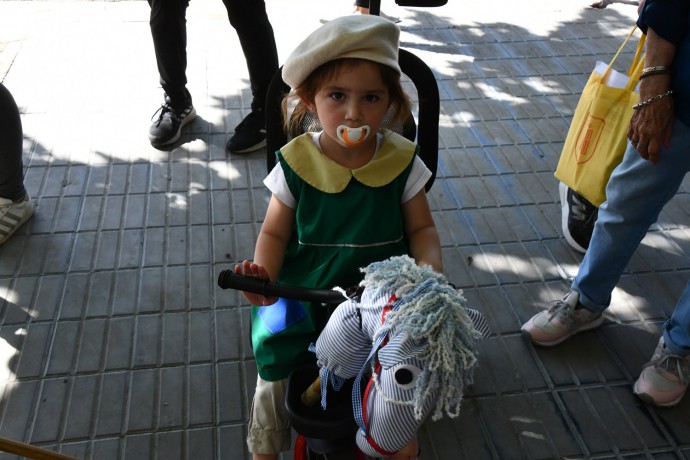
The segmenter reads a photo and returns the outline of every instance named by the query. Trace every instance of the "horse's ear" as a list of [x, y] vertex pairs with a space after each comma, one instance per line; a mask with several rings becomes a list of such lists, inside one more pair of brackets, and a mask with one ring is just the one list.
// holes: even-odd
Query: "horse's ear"
[[335, 310], [316, 341], [315, 348], [317, 360], [320, 367], [324, 367], [344, 378], [352, 378], [356, 376], [366, 361], [371, 348], [371, 339], [361, 328], [361, 317], [356, 303], [349, 300], [340, 304]]
[[395, 334], [378, 352], [378, 359], [384, 369], [388, 369], [397, 364], [403, 361], [417, 357], [427, 346], [427, 341], [418, 341], [410, 339], [406, 334]]

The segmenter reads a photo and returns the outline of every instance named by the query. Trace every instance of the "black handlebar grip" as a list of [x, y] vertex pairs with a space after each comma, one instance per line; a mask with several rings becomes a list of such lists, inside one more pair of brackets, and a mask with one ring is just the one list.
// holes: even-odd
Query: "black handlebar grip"
[[218, 285], [223, 289], [232, 289], [260, 294], [265, 296], [269, 296], [266, 289], [269, 282], [269, 279], [261, 279], [250, 276], [237, 274], [233, 271], [228, 269], [220, 272], [218, 279]]
[[284, 285], [277, 283], [273, 283], [266, 279], [261, 279], [245, 275], [238, 274], [231, 270], [227, 269], [220, 272], [218, 279], [218, 285], [224, 289], [232, 289], [260, 294], [266, 297], [271, 297], [275, 296], [289, 299], [334, 304], [338, 304], [348, 299], [343, 293], [334, 290], [320, 289], [314, 289], [295, 286]]

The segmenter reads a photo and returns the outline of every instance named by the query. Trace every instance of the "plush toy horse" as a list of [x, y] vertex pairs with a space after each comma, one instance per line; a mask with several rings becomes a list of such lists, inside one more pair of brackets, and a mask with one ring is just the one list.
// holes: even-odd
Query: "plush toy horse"
[[359, 300], [348, 300], [338, 306], [313, 347], [320, 367], [321, 407], [326, 410], [328, 399], [327, 388], [338, 391], [345, 380], [356, 378], [352, 392], [353, 409], [359, 428], [356, 438], [358, 447], [367, 455], [378, 457], [392, 455], [410, 442], [426, 418], [439, 419], [444, 413], [451, 417], [458, 415], [464, 387], [472, 381], [473, 371], [477, 363], [476, 342], [489, 332], [479, 312], [466, 308], [464, 296], [439, 274], [426, 267], [420, 267], [406, 255], [371, 264], [361, 271], [366, 275], [361, 285], [364, 289]]

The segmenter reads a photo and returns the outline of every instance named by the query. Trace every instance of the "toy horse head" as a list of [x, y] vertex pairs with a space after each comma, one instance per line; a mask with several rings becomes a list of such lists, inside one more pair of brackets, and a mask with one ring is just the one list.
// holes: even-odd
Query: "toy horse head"
[[479, 318], [478, 312], [466, 308], [464, 297], [439, 274], [426, 267], [418, 267], [412, 258], [401, 256], [372, 264], [364, 269], [363, 292], [359, 301], [349, 300], [337, 308], [315, 345], [322, 381], [322, 407], [326, 404], [326, 384], [330, 381], [336, 389], [342, 379], [356, 378], [353, 393], [354, 413], [360, 427], [356, 443], [365, 454], [373, 456], [391, 455], [406, 445], [429, 415], [434, 421], [446, 414], [452, 418], [458, 415], [464, 387], [471, 382], [477, 358], [474, 346], [482, 336], [473, 323], [473, 317]]

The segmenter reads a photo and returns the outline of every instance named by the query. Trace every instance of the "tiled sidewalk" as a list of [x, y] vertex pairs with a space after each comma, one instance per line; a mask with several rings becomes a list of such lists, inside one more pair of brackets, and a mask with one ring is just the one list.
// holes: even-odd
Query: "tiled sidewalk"
[[[240, 48], [219, 0], [193, 0], [189, 9], [189, 82], [199, 116], [185, 132], [182, 143], [170, 153], [153, 149], [145, 138], [151, 116], [161, 102], [145, 2], [0, 1], [0, 78], [19, 102], [25, 134], [26, 185], [37, 206], [34, 218], [0, 249], [0, 435], [87, 459], [244, 459], [247, 414], [256, 374], [248, 337], [248, 311], [238, 294], [216, 288], [217, 273], [244, 258], [250, 258], [268, 197], [263, 185], [265, 152], [226, 158], [223, 144], [249, 108], [247, 73]], [[402, 46], [423, 58], [435, 72], [441, 93], [440, 165], [430, 199], [442, 239], [446, 275], [489, 320], [496, 334], [481, 345], [481, 366], [458, 419], [427, 423], [420, 434], [423, 459], [457, 460], [591, 458], [690, 459], [690, 401], [670, 410], [653, 410], [633, 398], [630, 386], [655, 347], [660, 325], [671, 311], [690, 274], [687, 186], [669, 205], [640, 248], [617, 289], [604, 326], [550, 350], [533, 348], [520, 338], [519, 325], [552, 300], [562, 296], [581, 259], [561, 238], [558, 193], [553, 173], [578, 95], [597, 59], [608, 60], [634, 22], [636, 6], [618, 2], [603, 10], [592, 10], [581, 0], [450, 2], [436, 9], [403, 9], [384, 1], [383, 12], [401, 18]], [[267, 1], [282, 59], [320, 20], [349, 12], [349, 2], [316, 0]]]

